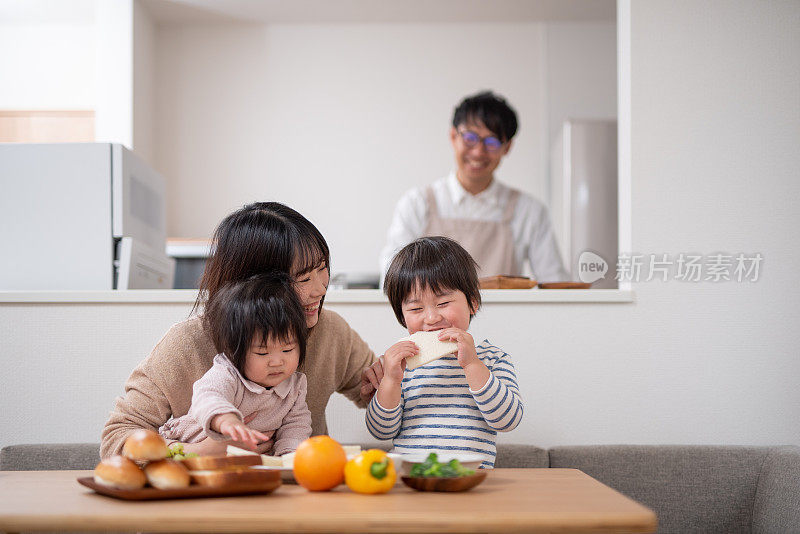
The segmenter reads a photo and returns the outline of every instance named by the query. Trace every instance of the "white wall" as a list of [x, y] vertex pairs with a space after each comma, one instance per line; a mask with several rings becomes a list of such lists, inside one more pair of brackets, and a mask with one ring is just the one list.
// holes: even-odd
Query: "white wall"
[[19, 24], [7, 24], [0, 20], [0, 71], [3, 81], [0, 85], [0, 109], [13, 110], [94, 110], [95, 96], [95, 65], [94, 61], [95, 39], [92, 20], [79, 21]]
[[[637, 299], [634, 304], [488, 304], [473, 326], [514, 355], [527, 407], [522, 427], [501, 439], [542, 445], [597, 443], [800, 444], [800, 363], [797, 328], [800, 323], [800, 291], [795, 279], [800, 256], [791, 233], [800, 226], [800, 213], [793, 203], [800, 195], [800, 107], [796, 98], [800, 91], [800, 5], [793, 3], [736, 1], [727, 4], [665, 1], [632, 3], [632, 190], [634, 250], [643, 253], [760, 253], [765, 257], [760, 281], [753, 283], [635, 283]], [[81, 441], [97, 437], [113, 396], [136, 361], [145, 355], [166, 326], [189, 312], [186, 305], [4, 305], [0, 305], [0, 339], [4, 340], [1, 363], [6, 370], [0, 389], [2, 439], [12, 441]], [[333, 304], [376, 350], [382, 350], [401, 333], [387, 305]], [[331, 423], [332, 434], [346, 442], [363, 435], [361, 415], [339, 406], [337, 399]], [[32, 385], [19, 390], [21, 381]]]
[[552, 146], [555, 137], [560, 134], [563, 123], [569, 119], [617, 119], [617, 86], [616, 77], [617, 43], [616, 24], [612, 22], [554, 23], [546, 24], [547, 56], [547, 114], [548, 147]]
[[95, 136], [97, 142], [117, 142], [123, 144], [129, 148], [133, 147], [133, 43], [134, 0], [116, 0], [112, 2], [101, 0], [96, 0], [95, 11], [96, 50], [95, 57], [97, 73], [96, 79]]
[[[545, 23], [507, 24], [212, 25], [196, 26], [161, 25], [157, 32], [157, 148], [155, 165], [168, 178], [169, 235], [206, 237], [228, 212], [249, 201], [272, 199], [288, 203], [323, 228], [333, 252], [335, 271], [377, 271], [377, 260], [397, 197], [413, 186], [427, 184], [450, 171], [453, 157], [447, 134], [454, 106], [465, 95], [488, 87], [506, 96], [520, 115], [521, 128], [513, 148], [496, 175], [501, 179], [547, 201], [547, 118], [574, 109], [591, 108], [594, 115], [614, 115], [614, 23], [559, 24], [553, 32], [553, 44], [545, 44]], [[605, 83], [609, 87], [562, 90], [574, 81], [564, 75], [577, 60], [610, 67], [607, 77], [590, 76], [591, 85]], [[591, 57], [584, 57], [572, 40], [586, 29]], [[558, 78], [548, 87], [547, 61], [557, 66]], [[555, 108], [548, 110], [547, 89], [557, 95]], [[605, 99], [598, 108], [589, 96], [599, 91]]]
[[155, 155], [155, 60], [157, 52], [155, 48], [155, 37], [156, 27], [151, 16], [139, 0], [133, 4], [133, 120], [132, 128], [133, 132], [133, 150], [153, 167]]

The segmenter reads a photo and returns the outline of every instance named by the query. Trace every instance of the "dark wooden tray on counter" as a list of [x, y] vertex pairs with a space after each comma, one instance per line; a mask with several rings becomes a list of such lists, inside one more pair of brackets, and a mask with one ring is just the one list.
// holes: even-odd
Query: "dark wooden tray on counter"
[[147, 487], [135, 490], [125, 490], [113, 488], [96, 483], [92, 477], [84, 477], [76, 479], [80, 484], [91, 489], [100, 494], [119, 499], [135, 501], [192, 498], [227, 496], [255, 494], [266, 494], [273, 491], [281, 485], [280, 471], [275, 471], [273, 476], [263, 482], [257, 483], [231, 484], [223, 486], [213, 486], [191, 485], [185, 488], [178, 489], [164, 490], [151, 487]]

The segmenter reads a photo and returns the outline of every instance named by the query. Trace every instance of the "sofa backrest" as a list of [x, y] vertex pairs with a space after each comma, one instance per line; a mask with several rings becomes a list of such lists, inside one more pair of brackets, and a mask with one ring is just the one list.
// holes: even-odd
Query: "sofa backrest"
[[549, 467], [549, 457], [548, 450], [531, 445], [507, 444], [498, 443], [496, 447], [497, 453], [495, 464], [495, 468], [545, 468]]
[[753, 510], [753, 532], [757, 534], [764, 533], [787, 532], [800, 532], [800, 447], [796, 446], [773, 447], [766, 458], [759, 478]]
[[707, 446], [654, 446], [607, 445], [599, 446], [556, 447], [549, 450], [551, 468], [577, 468], [609, 486], [651, 508], [657, 513], [660, 533], [746, 533], [751, 531], [754, 501], [761, 467], [770, 449], [765, 447]]
[[6, 446], [0, 452], [0, 471], [6, 471], [17, 470], [21, 471], [36, 470], [77, 470], [94, 469], [99, 461], [99, 453], [100, 447], [98, 443], [77, 443], [75, 444], [31, 444]]
[[[94, 469], [99, 460], [99, 444], [28, 444], [7, 446], [0, 451], [0, 471], [7, 470], [75, 470]], [[497, 452], [496, 467], [532, 467], [545, 468], [549, 466], [548, 450], [530, 445], [497, 444]], [[360, 444], [363, 449], [380, 448], [387, 450], [392, 447], [390, 442], [372, 442]]]

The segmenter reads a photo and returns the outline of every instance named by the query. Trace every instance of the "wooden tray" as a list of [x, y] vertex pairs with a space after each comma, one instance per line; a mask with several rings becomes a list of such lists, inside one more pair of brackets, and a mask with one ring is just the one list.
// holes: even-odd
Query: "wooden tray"
[[405, 476], [401, 477], [403, 483], [415, 490], [420, 491], [453, 492], [466, 491], [480, 484], [486, 477], [488, 473], [487, 470], [480, 470], [476, 474], [468, 476], [458, 477], [415, 477]]
[[540, 289], [589, 289], [592, 285], [591, 283], [575, 282], [553, 282], [549, 283], [540, 283], [539, 286]]
[[537, 285], [537, 281], [526, 277], [516, 276], [497, 275], [499, 276], [484, 277], [479, 279], [479, 284], [481, 289], [529, 289], [533, 288]]
[[84, 477], [76, 479], [80, 484], [91, 489], [100, 494], [118, 499], [139, 501], [148, 500], [176, 499], [256, 494], [265, 494], [273, 491], [281, 485], [280, 472], [275, 471], [273, 476], [263, 482], [247, 484], [234, 484], [217, 487], [202, 486], [193, 484], [185, 488], [168, 490], [164, 490], [148, 487], [136, 490], [123, 490], [97, 484], [92, 477]]

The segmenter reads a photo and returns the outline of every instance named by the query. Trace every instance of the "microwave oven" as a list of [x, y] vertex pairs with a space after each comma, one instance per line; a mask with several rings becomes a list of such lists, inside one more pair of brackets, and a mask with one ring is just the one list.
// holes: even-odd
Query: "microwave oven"
[[0, 263], [0, 290], [92, 290], [154, 288], [172, 289], [175, 261], [166, 255], [166, 187], [163, 177], [132, 152], [120, 144], [104, 143], [62, 143], [58, 144], [0, 144], [0, 243], [3, 259]]

